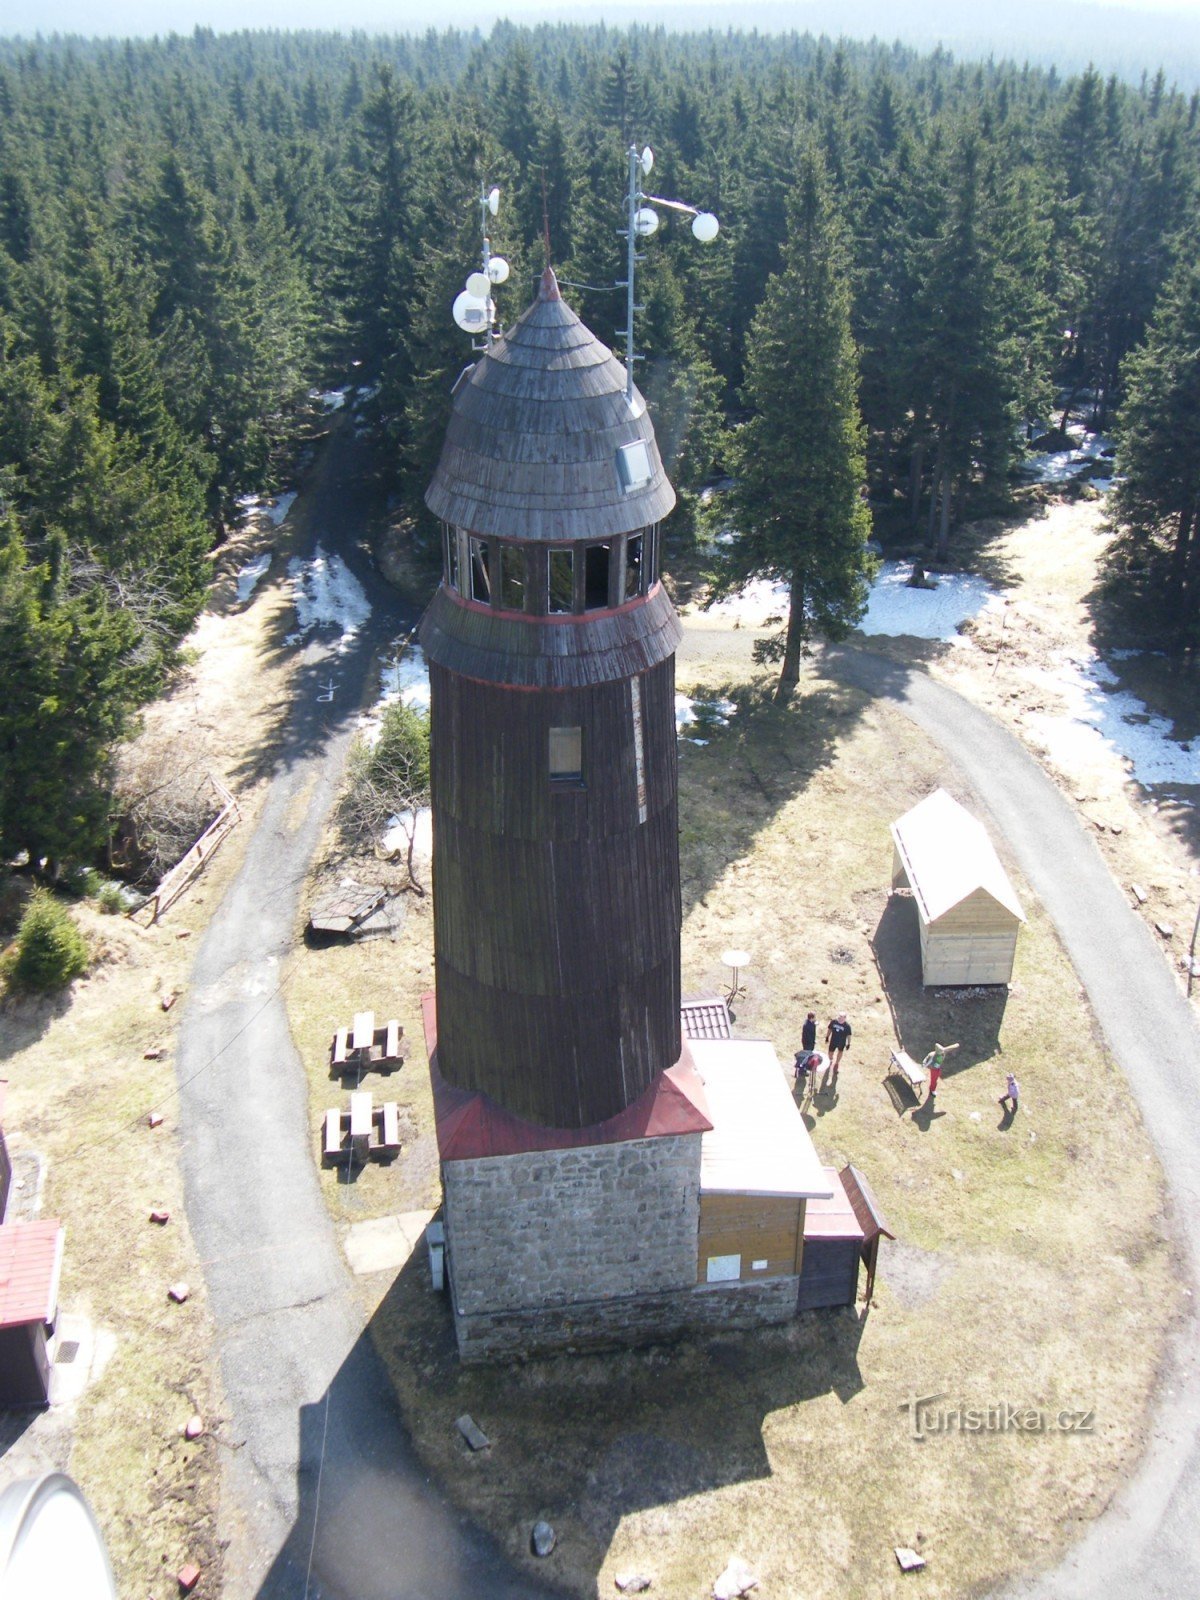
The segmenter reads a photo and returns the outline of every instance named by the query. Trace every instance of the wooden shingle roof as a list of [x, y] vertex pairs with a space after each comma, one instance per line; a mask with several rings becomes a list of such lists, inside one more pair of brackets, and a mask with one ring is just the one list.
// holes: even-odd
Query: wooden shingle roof
[[[536, 301], [459, 382], [440, 461], [425, 500], [436, 517], [482, 536], [547, 541], [602, 539], [632, 532], [660, 521], [675, 505], [675, 495], [663, 468], [644, 401], [635, 388], [632, 404], [625, 397], [625, 369], [562, 300], [552, 270], [545, 269]], [[648, 481], [631, 489], [622, 485], [617, 451], [638, 441], [645, 445], [651, 470]]]

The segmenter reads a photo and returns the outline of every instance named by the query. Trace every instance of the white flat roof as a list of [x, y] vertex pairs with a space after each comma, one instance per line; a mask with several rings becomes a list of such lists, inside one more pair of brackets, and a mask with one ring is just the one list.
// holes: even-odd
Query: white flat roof
[[695, 1068], [703, 1083], [713, 1128], [701, 1140], [701, 1193], [722, 1193], [799, 1198], [831, 1198], [833, 1192], [770, 1041], [733, 1039], [691, 1039], [689, 1046]]

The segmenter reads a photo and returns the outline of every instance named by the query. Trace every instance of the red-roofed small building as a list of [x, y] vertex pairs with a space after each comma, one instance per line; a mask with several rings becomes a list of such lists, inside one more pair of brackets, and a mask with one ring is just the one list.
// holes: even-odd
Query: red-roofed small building
[[41, 1405], [48, 1403], [51, 1364], [46, 1342], [56, 1323], [65, 1231], [56, 1219], [0, 1225], [0, 1406]]

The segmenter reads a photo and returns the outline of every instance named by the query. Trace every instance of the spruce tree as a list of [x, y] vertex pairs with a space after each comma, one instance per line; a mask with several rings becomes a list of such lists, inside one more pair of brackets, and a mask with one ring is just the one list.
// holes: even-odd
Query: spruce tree
[[851, 334], [848, 274], [841, 228], [833, 210], [821, 155], [811, 146], [803, 152], [790, 203], [784, 268], [772, 277], [750, 330], [743, 397], [753, 413], [735, 436], [733, 509], [740, 536], [730, 548], [728, 567], [715, 588], [718, 594], [740, 589], [752, 578], [764, 577], [789, 584], [789, 609], [785, 632], [755, 645], [758, 660], [781, 660], [780, 693], [785, 695], [798, 680], [800, 664], [814, 636], [834, 640], [845, 636], [864, 611], [871, 560], [865, 545], [871, 526], [862, 494], [865, 477], [865, 440], [857, 399], [857, 355]]

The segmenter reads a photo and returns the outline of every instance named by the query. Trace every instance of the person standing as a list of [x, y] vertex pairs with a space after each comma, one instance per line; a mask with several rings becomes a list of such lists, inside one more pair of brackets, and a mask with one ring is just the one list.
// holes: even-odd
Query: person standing
[[928, 1071], [929, 1083], [926, 1101], [934, 1099], [942, 1072], [945, 1055], [959, 1048], [959, 1042], [945, 1045], [935, 1042], [935, 1046], [922, 1061], [922, 1066]]
[[1014, 1074], [1009, 1071], [1006, 1082], [1006, 1092], [999, 1098], [999, 1102], [1010, 1116], [1017, 1113], [1019, 1102], [1019, 1084]]
[[802, 1027], [801, 1044], [804, 1053], [811, 1054], [816, 1048], [817, 1021], [815, 1012], [809, 1011]]
[[825, 1037], [829, 1052], [829, 1062], [832, 1068], [832, 1082], [836, 1085], [841, 1059], [850, 1042], [852, 1030], [845, 1013], [840, 1013], [828, 1023]]

